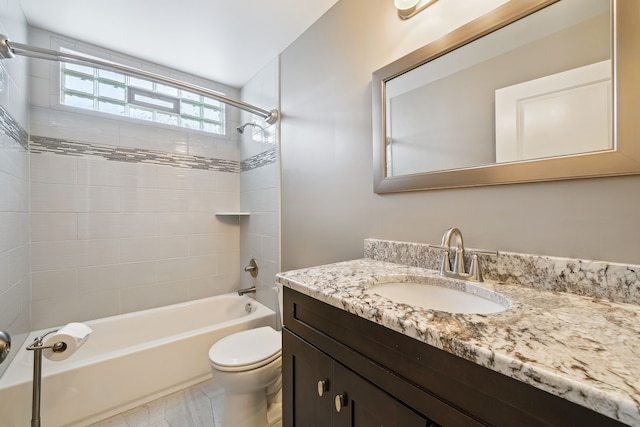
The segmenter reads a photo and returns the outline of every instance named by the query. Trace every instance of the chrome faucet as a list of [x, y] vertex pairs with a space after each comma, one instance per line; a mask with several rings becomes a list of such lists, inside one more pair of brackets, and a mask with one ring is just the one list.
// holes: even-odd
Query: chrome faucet
[[[464, 260], [465, 252], [462, 233], [458, 228], [452, 227], [447, 230], [442, 237], [442, 241], [440, 246], [430, 245], [430, 247], [443, 251], [443, 257], [441, 262], [440, 273], [441, 276], [473, 281], [483, 282], [478, 254], [493, 255], [497, 255], [497, 251], [473, 251], [468, 273], [465, 269]], [[454, 237], [456, 241], [454, 261], [452, 267], [450, 259], [451, 242]]]
[[[458, 228], [452, 227], [445, 232], [442, 238], [441, 246], [446, 249], [443, 252], [443, 258], [441, 266], [441, 275], [451, 277], [457, 277], [465, 274], [464, 259], [464, 250], [463, 237], [461, 232]], [[450, 260], [450, 256], [451, 240], [454, 236], [456, 239], [456, 245], [453, 268], [451, 267]]]

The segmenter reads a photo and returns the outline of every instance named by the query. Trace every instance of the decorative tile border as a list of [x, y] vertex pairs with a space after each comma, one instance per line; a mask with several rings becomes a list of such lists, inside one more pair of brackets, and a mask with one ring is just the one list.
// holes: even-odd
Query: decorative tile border
[[23, 149], [28, 150], [28, 134], [14, 118], [8, 113], [4, 107], [0, 106], [0, 131], [7, 136], [20, 145]]
[[275, 147], [259, 154], [246, 159], [241, 162], [241, 171], [244, 172], [254, 169], [272, 164], [276, 162], [277, 156], [276, 148]]
[[[485, 279], [509, 284], [517, 284], [534, 288], [568, 293], [618, 302], [640, 304], [640, 265], [628, 265], [604, 262], [503, 252], [499, 252], [497, 256], [479, 255], [481, 261], [482, 273]], [[440, 250], [430, 248], [428, 244], [389, 241], [373, 239], [366, 239], [364, 244], [365, 248], [365, 258], [430, 269], [439, 270], [442, 256]]]
[[31, 135], [30, 140], [30, 152], [37, 154], [48, 153], [72, 156], [82, 156], [101, 157], [108, 160], [137, 163], [146, 163], [183, 168], [198, 169], [222, 172], [240, 173], [240, 163], [235, 161], [187, 155], [150, 150], [88, 143]]

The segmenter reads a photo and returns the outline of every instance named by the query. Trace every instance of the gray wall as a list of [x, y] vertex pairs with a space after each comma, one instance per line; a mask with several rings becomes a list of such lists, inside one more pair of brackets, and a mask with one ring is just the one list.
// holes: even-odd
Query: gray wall
[[392, 1], [375, 2], [375, 8], [368, 0], [341, 0], [305, 33], [284, 51], [281, 57], [281, 97], [283, 118], [281, 128], [282, 204], [282, 270], [363, 257], [363, 239], [368, 237], [438, 244], [444, 231], [452, 225], [462, 229], [468, 247], [628, 263], [640, 263], [640, 228], [637, 220], [640, 209], [640, 176], [605, 178], [381, 195], [374, 194], [372, 180], [371, 73], [441, 35], [448, 25], [450, 29], [473, 18], [459, 15], [471, 4], [460, 0], [440, 2], [408, 21], [400, 21], [395, 14]]

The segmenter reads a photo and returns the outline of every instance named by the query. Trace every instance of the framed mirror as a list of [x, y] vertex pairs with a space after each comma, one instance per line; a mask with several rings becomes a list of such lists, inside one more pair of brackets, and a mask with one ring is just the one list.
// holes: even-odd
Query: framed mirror
[[635, 174], [640, 174], [640, 28], [640, 0], [511, 0], [496, 9], [373, 73], [373, 128], [374, 192], [382, 193]]

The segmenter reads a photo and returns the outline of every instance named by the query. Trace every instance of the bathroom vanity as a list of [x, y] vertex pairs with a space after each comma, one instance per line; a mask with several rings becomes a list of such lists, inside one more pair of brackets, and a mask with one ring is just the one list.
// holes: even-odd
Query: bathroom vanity
[[[511, 280], [490, 280], [500, 272], [499, 264], [518, 258], [513, 254], [503, 254], [485, 267], [489, 277], [481, 286], [504, 295], [512, 304], [504, 312], [489, 314], [452, 314], [394, 302], [367, 292], [374, 284], [386, 281], [439, 275], [432, 265], [439, 258], [423, 245], [411, 245], [414, 254], [409, 256], [406, 245], [389, 249], [390, 242], [369, 240], [364, 259], [281, 273], [276, 280], [284, 285], [283, 374], [283, 418], [285, 426], [470, 426], [588, 426], [640, 425], [639, 392], [635, 387], [640, 374], [633, 348], [640, 346], [640, 306], [505, 282]], [[608, 265], [613, 274], [637, 277], [638, 269]], [[582, 272], [599, 266], [583, 263]], [[512, 275], [519, 270], [511, 264]], [[536, 263], [527, 259], [529, 268]], [[375, 258], [393, 258], [391, 262]], [[429, 267], [409, 265], [421, 263]]]

